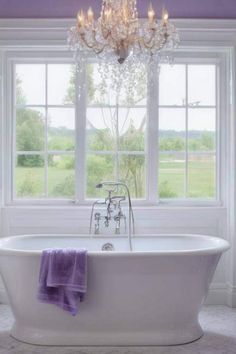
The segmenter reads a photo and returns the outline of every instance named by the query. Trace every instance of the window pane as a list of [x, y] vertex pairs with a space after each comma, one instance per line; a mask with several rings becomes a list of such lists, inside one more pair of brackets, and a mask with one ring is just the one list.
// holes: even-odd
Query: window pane
[[17, 158], [15, 172], [15, 193], [17, 197], [33, 198], [44, 197], [44, 160], [43, 156], [39, 155], [18, 155]]
[[48, 150], [55, 150], [70, 151], [75, 149], [75, 112], [74, 108], [48, 108]]
[[17, 64], [15, 69], [16, 71], [15, 83], [16, 85], [16, 103], [19, 104], [37, 105], [41, 105], [45, 104], [45, 96], [46, 92], [45, 87], [45, 70], [46, 66], [43, 64]]
[[188, 65], [188, 99], [189, 105], [199, 106], [200, 105], [216, 105], [216, 79], [215, 75], [216, 71], [215, 69], [215, 65]]
[[75, 194], [75, 160], [74, 156], [70, 155], [51, 155], [51, 153], [48, 157], [48, 193], [49, 197], [68, 197], [72, 198]]
[[45, 127], [45, 110], [38, 108], [25, 108], [21, 109], [16, 109], [16, 147], [18, 151], [41, 151], [44, 149]]
[[130, 192], [132, 198], [144, 198], [145, 196], [145, 158], [144, 156], [130, 155], [121, 155], [119, 161], [119, 179], [128, 185]]
[[54, 105], [75, 104], [75, 83], [76, 69], [75, 65], [65, 64], [48, 64], [48, 105]]
[[188, 169], [188, 196], [195, 198], [211, 198], [215, 197], [215, 156], [206, 154], [202, 155], [196, 155], [192, 154], [189, 156]]
[[185, 150], [186, 128], [185, 109], [180, 108], [176, 109], [172, 108], [160, 108], [159, 111], [159, 149], [162, 151], [181, 151]]
[[185, 193], [185, 159], [183, 153], [168, 154], [160, 153], [159, 156], [160, 161], [159, 164], [159, 183], [158, 188], [159, 194], [159, 198], [183, 198]]
[[119, 150], [128, 151], [145, 151], [145, 142], [146, 120], [146, 108], [132, 108], [128, 109], [124, 108], [120, 108], [118, 112], [119, 138]]
[[211, 108], [205, 109], [196, 108], [194, 109], [188, 109], [189, 114], [188, 125], [188, 143], [190, 151], [215, 151], [215, 140], [216, 118], [216, 110]]
[[115, 181], [115, 175], [114, 171], [115, 167], [114, 155], [104, 155], [88, 154], [86, 160], [86, 179], [87, 183], [86, 194], [87, 198], [95, 198], [100, 197], [105, 193], [101, 189], [97, 189], [96, 186], [99, 183], [103, 181]]
[[118, 128], [118, 123], [116, 119], [116, 110], [108, 108], [87, 108], [87, 124], [86, 129], [87, 129], [86, 133], [87, 137], [87, 149], [95, 151], [110, 151], [115, 149], [116, 139], [116, 131]]
[[181, 106], [186, 104], [186, 65], [181, 65], [175, 64], [177, 65], [162, 64], [160, 65], [159, 82], [159, 105], [179, 105]]

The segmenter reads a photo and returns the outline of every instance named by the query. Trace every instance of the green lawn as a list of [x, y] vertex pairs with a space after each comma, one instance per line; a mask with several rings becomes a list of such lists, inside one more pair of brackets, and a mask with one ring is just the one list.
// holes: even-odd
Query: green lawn
[[[210, 198], [214, 197], [215, 185], [215, 164], [213, 159], [206, 158], [208, 159], [203, 158], [198, 160], [190, 160], [188, 164], [188, 197], [203, 197]], [[180, 160], [172, 160], [168, 157], [162, 157], [160, 164], [159, 175], [160, 189], [163, 193], [162, 197], [165, 197], [165, 192], [171, 193], [170, 197], [184, 197], [185, 173], [185, 162]]]
[[[214, 197], [215, 183], [215, 164], [213, 158], [207, 158], [203, 157], [200, 159], [195, 158], [189, 161], [188, 168], [188, 197], [198, 197], [209, 198]], [[167, 155], [161, 157], [159, 169], [159, 190], [161, 198], [167, 198], [184, 197], [185, 171], [185, 162]], [[44, 185], [45, 176], [44, 176], [44, 167], [16, 167], [16, 191], [18, 197], [41, 197], [45, 196]], [[48, 197], [73, 197], [74, 193], [74, 170], [56, 167], [48, 167]], [[93, 181], [97, 179], [95, 178], [90, 179], [93, 185], [88, 188], [92, 191], [96, 183]]]

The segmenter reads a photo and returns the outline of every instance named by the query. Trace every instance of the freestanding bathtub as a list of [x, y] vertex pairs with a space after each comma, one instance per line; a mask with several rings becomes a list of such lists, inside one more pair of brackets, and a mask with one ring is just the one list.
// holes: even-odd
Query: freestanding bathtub
[[[19, 340], [34, 344], [49, 345], [170, 345], [181, 344], [193, 341], [201, 337], [203, 333], [198, 321], [198, 315], [202, 304], [207, 294], [210, 282], [222, 252], [229, 248], [229, 244], [224, 240], [208, 236], [192, 235], [166, 235], [137, 237], [133, 238], [133, 252], [129, 252], [127, 239], [118, 236], [114, 238], [87, 237], [67, 235], [60, 236], [52, 235], [28, 235], [3, 238], [0, 242], [0, 269], [15, 319], [15, 323], [11, 332], [12, 336]], [[38, 276], [42, 249], [53, 247], [58, 248], [68, 247], [83, 248], [88, 248], [88, 288], [85, 300], [80, 306], [78, 315], [74, 317], [57, 307], [53, 305], [38, 302], [37, 297]], [[101, 251], [102, 246], [109, 241], [116, 247], [114, 251]]]

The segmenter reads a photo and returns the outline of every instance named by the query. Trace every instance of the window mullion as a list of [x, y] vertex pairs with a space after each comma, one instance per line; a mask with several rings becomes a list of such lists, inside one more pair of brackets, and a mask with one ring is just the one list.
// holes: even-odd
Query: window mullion
[[85, 166], [86, 150], [86, 143], [85, 139], [86, 131], [86, 94], [87, 88], [86, 71], [86, 67], [84, 63], [79, 70], [76, 71], [76, 84], [75, 90], [76, 94], [75, 103], [76, 103], [75, 110], [75, 145], [76, 143], [75, 152], [75, 197], [77, 202], [83, 202], [85, 198], [86, 182], [86, 170]]
[[158, 193], [158, 164], [159, 158], [158, 139], [158, 133], [159, 117], [158, 106], [159, 96], [158, 67], [152, 63], [148, 67], [147, 78], [148, 76], [147, 85], [147, 113], [148, 117], [147, 122], [146, 157], [146, 188], [147, 198], [149, 202], [154, 203], [156, 202]]
[[188, 65], [187, 63], [185, 69], [186, 71], [185, 76], [186, 84], [185, 82], [186, 96], [186, 102], [185, 123], [185, 127], [186, 131], [185, 136], [185, 174], [184, 197], [187, 198], [188, 192], [188, 160], [189, 156], [188, 149]]
[[[15, 92], [16, 84], [16, 68], [14, 63], [13, 65], [9, 67], [7, 65], [7, 76], [9, 77], [10, 81], [10, 86], [11, 94], [10, 96], [10, 91], [8, 97], [10, 97], [12, 102], [11, 101], [12, 104], [9, 111], [10, 117], [12, 113], [13, 120], [11, 122], [10, 118], [7, 123], [8, 124], [10, 125], [10, 130], [12, 135], [11, 140], [11, 145], [13, 150], [13, 154], [9, 153], [8, 157], [9, 156], [11, 156], [10, 160], [11, 168], [11, 186], [10, 195], [8, 196], [8, 200], [14, 200], [16, 196], [16, 184], [15, 182], [16, 174], [15, 172], [17, 164], [17, 156], [16, 151], [17, 153], [16, 138], [16, 96]], [[8, 180], [7, 177], [6, 180]]]
[[115, 172], [115, 181], [119, 181], [120, 179], [120, 167], [119, 150], [119, 99], [120, 98], [116, 97], [116, 111], [115, 118], [116, 116], [115, 123]]
[[[223, 80], [222, 75], [226, 75], [226, 69], [224, 64], [222, 62], [221, 67], [221, 71], [218, 64], [215, 68], [216, 85], [215, 88], [215, 105], [216, 113], [215, 120], [216, 118], [215, 124], [216, 128], [215, 147], [215, 196], [217, 200], [222, 201], [222, 191], [225, 196], [225, 184], [222, 182], [226, 181], [225, 176], [222, 172], [226, 169], [222, 169], [222, 162], [225, 161], [225, 156], [226, 146], [225, 144], [226, 138], [224, 134], [224, 138], [222, 132], [227, 132], [227, 126], [224, 130], [222, 124], [220, 120], [220, 116], [224, 114], [227, 110], [226, 106], [222, 113], [221, 108], [221, 103], [227, 101], [225, 94], [227, 91], [225, 84], [225, 80]], [[221, 98], [219, 101], [219, 96]], [[228, 124], [226, 122], [225, 126]]]
[[45, 197], [48, 197], [48, 64], [45, 64], [45, 146], [44, 163], [44, 167], [45, 175], [44, 173], [45, 183], [44, 187], [45, 193]]

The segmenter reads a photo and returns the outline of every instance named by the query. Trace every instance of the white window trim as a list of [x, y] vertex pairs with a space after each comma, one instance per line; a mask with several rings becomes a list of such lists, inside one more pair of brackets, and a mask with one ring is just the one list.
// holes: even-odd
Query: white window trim
[[[54, 50], [58, 51], [58, 55], [68, 59], [71, 58], [71, 53], [68, 53], [62, 34], [65, 28], [65, 23], [71, 24], [71, 20], [58, 20], [52, 21], [51, 28], [49, 21], [38, 21], [34, 22], [30, 20], [23, 23], [20, 21], [13, 21], [16, 27], [18, 22], [22, 26], [17, 33], [17, 38], [6, 43], [4, 36], [6, 33], [0, 35], [0, 49], [2, 49], [2, 64], [6, 69], [3, 73], [3, 81], [4, 87], [8, 89], [3, 91], [8, 93], [9, 87], [6, 87], [7, 77], [11, 74], [9, 66], [9, 61], [22, 58], [31, 54], [30, 62], [34, 57], [37, 60], [39, 50], [46, 53], [46, 58], [53, 58], [55, 54]], [[185, 40], [183, 40], [179, 51], [176, 56], [176, 61], [180, 52], [181, 56], [189, 50], [201, 53], [206, 59], [214, 57], [214, 51], [223, 61], [224, 71], [224, 81], [229, 74], [227, 63], [229, 61], [230, 47], [221, 42], [217, 43], [217, 31], [214, 35], [214, 23], [206, 21], [191, 21], [180, 20], [176, 21], [178, 26], [183, 33], [183, 36], [192, 37]], [[172, 200], [157, 202], [153, 200], [145, 201], [135, 201], [135, 205], [146, 206], [159, 206], [163, 205], [178, 206], [220, 206], [224, 204], [225, 198], [225, 193], [224, 188], [226, 179], [224, 166], [220, 166], [221, 183], [222, 187], [219, 201], [195, 200]], [[8, 135], [5, 140], [5, 150], [10, 157], [9, 132], [12, 132], [12, 127], [9, 121], [10, 112], [9, 103], [9, 95], [3, 95], [3, 102], [7, 102], [2, 115], [8, 118], [6, 120]], [[72, 201], [65, 203], [65, 200], [57, 200], [20, 200], [19, 203], [14, 201], [16, 205], [32, 204], [36, 205], [65, 204], [73, 204]], [[9, 181], [11, 181], [9, 173], [9, 164], [6, 160], [4, 166], [6, 171], [4, 178], [7, 193], [5, 197], [5, 204], [12, 205], [11, 197], [12, 193], [9, 187]], [[220, 24], [220, 28], [224, 26], [224, 30], [227, 34], [236, 31], [236, 22], [231, 21], [230, 23], [222, 21]], [[0, 26], [6, 26], [9, 37], [11, 37], [11, 33], [16, 30], [10, 21], [0, 21]], [[221, 144], [226, 147], [226, 132], [227, 124], [221, 128]], [[196, 41], [195, 39], [197, 30], [200, 32], [203, 38]], [[229, 109], [228, 97], [225, 101], [224, 113]], [[84, 156], [79, 156], [83, 154], [76, 153], [76, 157], [83, 163]], [[26, 31], [29, 37], [30, 30], [32, 35], [31, 38], [23, 38]], [[92, 201], [85, 201], [79, 205], [90, 205]], [[38, 43], [33, 42], [33, 37], [40, 37], [44, 38], [38, 38]], [[152, 181], [147, 176], [147, 180], [154, 186], [154, 177]], [[212, 34], [216, 43], [212, 46]], [[43, 35], [41, 34], [42, 26], [45, 29]], [[226, 151], [221, 149], [221, 155]], [[146, 191], [150, 191], [149, 184]], [[83, 177], [80, 175], [80, 184]], [[152, 149], [149, 147], [148, 155]], [[227, 90], [222, 90], [222, 95]], [[192, 58], [188, 56], [190, 63]], [[77, 148], [81, 152], [85, 150]], [[224, 162], [222, 155], [220, 160]], [[147, 172], [150, 173], [150, 165]], [[32, 32], [33, 27], [36, 32]], [[81, 146], [85, 144], [81, 141]], [[152, 176], [156, 175], [152, 171]], [[224, 107], [221, 107], [221, 113]], [[156, 132], [152, 130], [153, 135]], [[192, 36], [191, 33], [190, 27], [192, 30]], [[191, 61], [194, 62], [194, 57]], [[81, 132], [81, 129], [76, 130]], [[52, 41], [54, 45], [52, 48]]]

